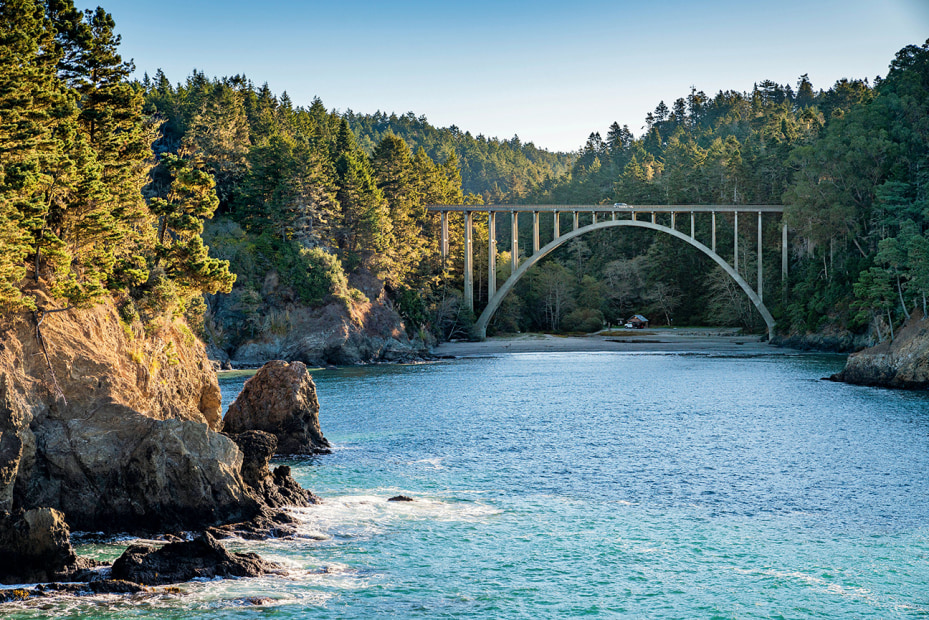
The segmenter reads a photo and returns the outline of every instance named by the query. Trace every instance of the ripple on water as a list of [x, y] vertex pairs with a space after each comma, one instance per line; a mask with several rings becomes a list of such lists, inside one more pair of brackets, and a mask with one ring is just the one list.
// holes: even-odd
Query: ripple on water
[[[248, 580], [183, 584], [180, 594], [143, 597], [96, 597], [1, 609], [9, 617], [108, 617], [243, 618], [270, 614], [280, 618], [464, 617], [497, 618], [604, 616], [678, 618], [924, 617], [929, 611], [929, 400], [925, 393], [898, 393], [819, 381], [841, 367], [841, 357], [630, 354], [510, 354], [415, 367], [380, 367], [316, 372], [322, 427], [335, 446], [334, 454], [288, 462], [298, 480], [325, 498], [322, 505], [296, 510], [302, 536], [292, 540], [232, 541], [233, 549], [257, 552], [286, 566], [286, 574]], [[81, 552], [109, 554], [126, 541], [92, 541]], [[414, 502], [386, 502], [398, 494], [413, 496]]]

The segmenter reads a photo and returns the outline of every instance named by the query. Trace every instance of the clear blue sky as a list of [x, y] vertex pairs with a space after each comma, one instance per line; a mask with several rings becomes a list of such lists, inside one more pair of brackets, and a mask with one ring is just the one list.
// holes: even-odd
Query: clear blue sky
[[112, 14], [123, 37], [122, 55], [135, 61], [138, 75], [161, 68], [172, 82], [183, 81], [195, 67], [212, 77], [244, 73], [258, 85], [266, 82], [277, 95], [286, 90], [296, 105], [306, 105], [318, 95], [327, 107], [358, 112], [415, 112], [439, 127], [454, 124], [475, 134], [520, 139], [551, 150], [577, 150], [593, 130], [604, 134], [612, 121], [627, 125], [639, 136], [646, 115], [661, 99], [668, 103], [689, 93], [691, 85], [711, 96], [721, 89], [746, 91], [763, 78], [795, 86], [799, 75], [808, 73], [816, 89], [828, 87], [838, 79], [883, 76], [896, 51], [908, 44], [922, 44], [929, 36], [929, 0], [702, 0], [571, 0], [479, 0], [467, 3], [412, 0], [377, 2], [370, 0], [240, 0], [76, 1], [81, 9], [101, 4]]

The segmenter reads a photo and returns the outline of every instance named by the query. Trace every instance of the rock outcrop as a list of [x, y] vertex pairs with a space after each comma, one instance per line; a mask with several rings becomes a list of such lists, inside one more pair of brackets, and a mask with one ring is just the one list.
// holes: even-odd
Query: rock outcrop
[[277, 440], [274, 435], [263, 431], [251, 430], [230, 436], [243, 453], [243, 463], [241, 469], [243, 480], [262, 500], [265, 505], [272, 508], [287, 506], [304, 506], [319, 503], [320, 499], [309, 491], [304, 489], [292, 478], [290, 467], [285, 465], [278, 466], [272, 472], [269, 467], [269, 460], [276, 452]]
[[[247, 519], [259, 512], [261, 504], [241, 478], [242, 455], [232, 440], [217, 432], [222, 423], [219, 386], [203, 346], [182, 323], [166, 323], [156, 330], [122, 324], [112, 303], [39, 315], [21, 314], [0, 333], [0, 513], [47, 507], [61, 511], [71, 528], [104, 531], [160, 531], [191, 528]], [[40, 307], [51, 308], [55, 303], [36, 290]]]
[[383, 281], [362, 267], [349, 275], [347, 294], [334, 295], [311, 307], [272, 268], [247, 286], [245, 277], [241, 277], [231, 294], [219, 294], [210, 298], [209, 324], [214, 327], [215, 341], [208, 350], [211, 359], [220, 367], [230, 366], [253, 368], [275, 359], [301, 361], [311, 366], [344, 365], [378, 362], [397, 362], [421, 359], [429, 355], [428, 344], [417, 338], [408, 337], [405, 325], [388, 298]]
[[234, 434], [257, 430], [272, 434], [277, 438], [277, 454], [288, 455], [308, 455], [328, 452], [330, 445], [321, 432], [318, 417], [319, 405], [313, 380], [304, 363], [275, 360], [267, 363], [251, 378], [244, 385], [240, 394], [227, 411], [224, 421], [224, 432]]
[[924, 389], [929, 387], [929, 322], [919, 313], [914, 313], [910, 319], [898, 333], [892, 343], [883, 343], [850, 355], [844, 369], [830, 378], [836, 381], [862, 385], [909, 389]]
[[808, 351], [817, 351], [841, 353], [849, 353], [869, 345], [869, 338], [867, 334], [855, 334], [840, 328], [833, 324], [828, 324], [821, 331], [813, 333], [801, 333], [775, 334], [771, 339], [771, 344], [780, 347], [786, 347]]
[[338, 300], [316, 308], [296, 306], [287, 308], [287, 324], [276, 330], [269, 330], [243, 342], [230, 352], [231, 362], [236, 367], [254, 367], [276, 358], [300, 361], [312, 366], [347, 365], [376, 362], [399, 362], [416, 360], [428, 355], [428, 347], [421, 342], [409, 339], [399, 315], [383, 301], [355, 300], [348, 301]]
[[113, 563], [111, 574], [114, 579], [149, 585], [160, 585], [189, 581], [196, 578], [212, 579], [218, 577], [253, 577], [280, 570], [279, 566], [261, 559], [256, 553], [229, 553], [210, 533], [204, 532], [191, 541], [183, 541], [170, 543], [158, 549], [148, 545], [132, 545]]
[[8, 514], [0, 518], [0, 583], [30, 583], [73, 579], [79, 574], [95, 565], [94, 561], [76, 557], [70, 542], [70, 532], [61, 512], [48, 508], [28, 510], [16, 518]]

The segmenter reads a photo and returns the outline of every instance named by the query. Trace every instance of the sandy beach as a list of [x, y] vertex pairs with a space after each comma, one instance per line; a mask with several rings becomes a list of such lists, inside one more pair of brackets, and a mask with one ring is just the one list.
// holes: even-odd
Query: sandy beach
[[692, 352], [738, 354], [796, 354], [797, 350], [772, 346], [759, 334], [743, 334], [736, 328], [655, 328], [643, 330], [629, 329], [615, 329], [582, 336], [567, 336], [533, 333], [491, 337], [482, 342], [470, 342], [464, 341], [443, 343], [433, 349], [433, 353], [440, 356], [465, 357], [488, 356], [511, 353], [585, 351], [652, 352]]

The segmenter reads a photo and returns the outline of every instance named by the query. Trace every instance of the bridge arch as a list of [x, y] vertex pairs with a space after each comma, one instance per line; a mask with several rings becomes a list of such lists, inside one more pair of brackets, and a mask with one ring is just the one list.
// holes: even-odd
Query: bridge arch
[[483, 339], [490, 321], [506, 296], [523, 276], [546, 256], [567, 242], [590, 232], [613, 227], [628, 226], [650, 229], [668, 234], [682, 240], [696, 248], [715, 262], [739, 285], [753, 303], [765, 321], [769, 337], [773, 334], [775, 321], [758, 294], [725, 259], [701, 242], [670, 227], [651, 222], [632, 219], [607, 220], [580, 227], [557, 237], [525, 260], [499, 288], [488, 302], [476, 323], [479, 337]]

